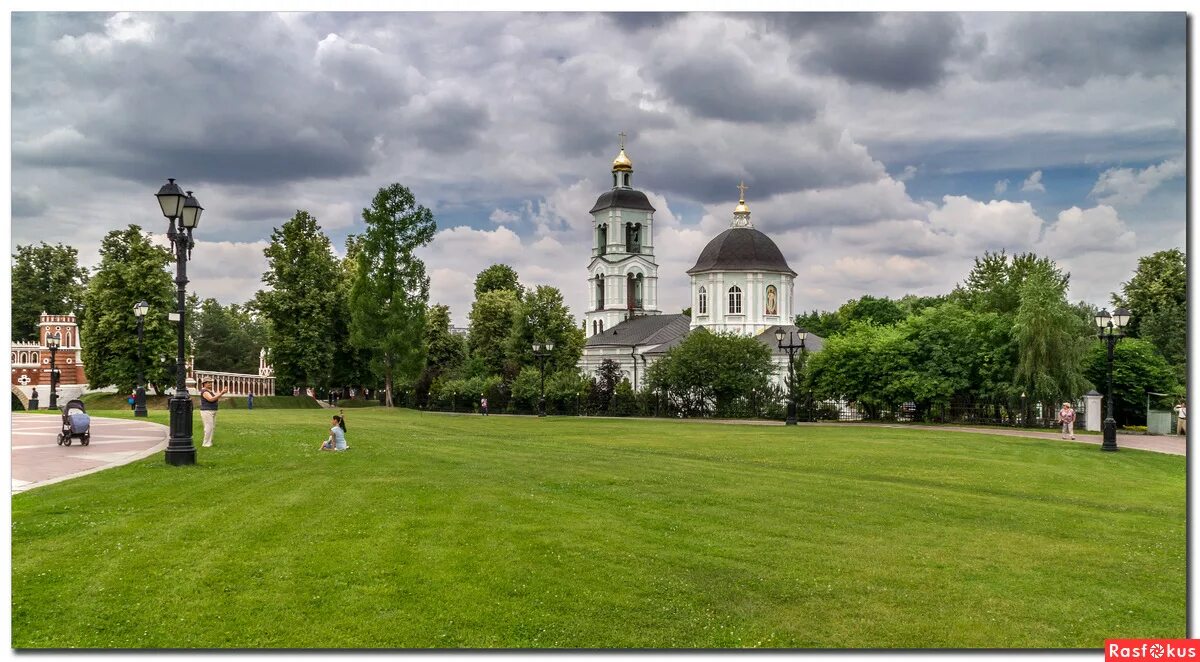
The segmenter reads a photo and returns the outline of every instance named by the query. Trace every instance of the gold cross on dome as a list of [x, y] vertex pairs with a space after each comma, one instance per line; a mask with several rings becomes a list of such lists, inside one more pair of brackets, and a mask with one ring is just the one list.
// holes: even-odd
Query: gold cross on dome
[[740, 196], [740, 200], [744, 201], [744, 191], [749, 187], [742, 182], [740, 182], [738, 187]]
[[624, 150], [624, 146], [626, 137], [626, 133], [623, 131], [618, 133], [619, 139], [620, 149]]

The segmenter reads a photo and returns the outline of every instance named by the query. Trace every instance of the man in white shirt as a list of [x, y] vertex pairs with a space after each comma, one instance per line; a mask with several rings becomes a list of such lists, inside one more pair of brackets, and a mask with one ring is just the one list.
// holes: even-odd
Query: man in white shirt
[[1175, 408], [1178, 418], [1178, 434], [1186, 436], [1186, 401], [1181, 401]]

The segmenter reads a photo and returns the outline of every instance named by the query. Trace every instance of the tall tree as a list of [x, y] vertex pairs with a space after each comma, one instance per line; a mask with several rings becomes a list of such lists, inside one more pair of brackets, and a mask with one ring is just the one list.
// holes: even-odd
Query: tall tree
[[133, 305], [143, 300], [150, 304], [149, 314], [144, 318], [144, 342], [140, 360], [148, 382], [159, 393], [165, 385], [174, 385], [174, 360], [176, 356], [176, 323], [168, 321], [168, 313], [175, 310], [173, 280], [167, 269], [173, 257], [167, 248], [154, 245], [138, 225], [130, 225], [126, 229], [110, 231], [102, 241], [100, 249], [101, 262], [84, 295], [84, 312], [80, 327], [83, 359], [90, 384], [94, 387], [114, 385], [123, 390], [133, 388], [138, 380], [139, 352], [137, 337], [137, 321], [133, 313]]
[[473, 366], [486, 375], [505, 375], [513, 378], [519, 370], [519, 365], [509, 365], [507, 358], [508, 340], [512, 332], [519, 309], [520, 303], [515, 292], [509, 289], [500, 289], [485, 292], [476, 299], [469, 314], [469, 326], [468, 345]]
[[484, 293], [497, 290], [506, 289], [511, 290], [520, 298], [524, 297], [524, 287], [520, 285], [517, 272], [511, 266], [504, 264], [493, 264], [479, 273], [475, 279], [474, 288], [475, 299], [478, 299]]
[[378, 380], [373, 373], [370, 362], [370, 353], [367, 349], [356, 346], [351, 340], [351, 315], [350, 298], [357, 271], [358, 236], [350, 235], [346, 241], [346, 255], [340, 262], [341, 273], [337, 290], [337, 297], [332, 333], [333, 331], [335, 349], [331, 380], [331, 384], [342, 387], [356, 387], [358, 394], [362, 395], [364, 387], [376, 388]]
[[268, 321], [268, 341], [277, 383], [281, 387], [325, 386], [329, 383], [335, 349], [334, 323], [340, 270], [329, 240], [312, 215], [299, 209], [291, 219], [272, 232], [270, 244], [264, 251], [269, 266], [262, 279], [271, 289], [258, 291], [254, 305]]
[[697, 330], [687, 335], [681, 343], [670, 349], [648, 370], [647, 381], [652, 391], [664, 391], [680, 403], [684, 411], [692, 414], [726, 416], [738, 414], [738, 403], [768, 392], [770, 377], [774, 371], [771, 353], [767, 346], [755, 339], [738, 335]]
[[414, 387], [418, 402], [424, 403], [434, 382], [443, 376], [452, 372], [462, 364], [466, 354], [466, 344], [464, 338], [451, 332], [451, 319], [448, 305], [434, 305], [429, 307], [426, 315], [425, 338], [427, 353], [425, 365]]
[[1014, 334], [1018, 347], [1018, 362], [1014, 382], [1028, 393], [1031, 402], [1040, 402], [1051, 409], [1059, 401], [1076, 399], [1087, 388], [1088, 382], [1083, 373], [1083, 359], [1090, 332], [1078, 315], [1076, 309], [1066, 302], [1065, 283], [1043, 269], [1031, 273], [1025, 278], [1020, 290], [1020, 303], [1015, 315]]
[[547, 372], [553, 372], [574, 367], [580, 358], [585, 340], [583, 331], [576, 326], [561, 292], [553, 286], [539, 285], [518, 304], [508, 342], [508, 357], [520, 366], [534, 366], [538, 362], [533, 355], [532, 344], [537, 343], [553, 343], [554, 347], [547, 361]]
[[[1186, 322], [1179, 324], [1181, 320], [1186, 320], [1187, 302], [1187, 279], [1186, 256], [1178, 249], [1172, 249], [1141, 257], [1133, 277], [1123, 285], [1122, 292], [1112, 294], [1113, 305], [1127, 307], [1131, 312], [1131, 318], [1126, 332], [1150, 341], [1173, 363], [1179, 359], [1178, 347], [1186, 347]], [[1152, 319], [1152, 338], [1143, 332], [1143, 326]]]
[[1070, 276], [1063, 273], [1051, 259], [1027, 253], [1010, 256], [1004, 251], [997, 253], [987, 252], [981, 257], [976, 257], [974, 266], [962, 285], [958, 286], [950, 297], [971, 309], [983, 312], [994, 312], [1008, 315], [1015, 314], [1021, 303], [1021, 289], [1027, 277], [1038, 272], [1047, 280], [1057, 284], [1061, 290], [1066, 291]]
[[12, 340], [37, 339], [40, 314], [46, 312], [53, 314], [72, 314], [81, 317], [85, 291], [88, 281], [88, 271], [78, 264], [78, 254], [76, 248], [59, 243], [51, 246], [42, 241], [39, 245], [19, 245], [13, 257], [11, 277]]
[[358, 240], [356, 260], [357, 270], [350, 294], [351, 338], [354, 344], [369, 351], [374, 369], [384, 379], [385, 405], [393, 407], [393, 390], [396, 381], [410, 382], [418, 376], [425, 359], [425, 314], [428, 303], [429, 282], [423, 261], [413, 255], [416, 249], [431, 242], [437, 228], [431, 211], [416, 203], [410, 191], [398, 183], [379, 189], [370, 206], [361, 212], [367, 228]]

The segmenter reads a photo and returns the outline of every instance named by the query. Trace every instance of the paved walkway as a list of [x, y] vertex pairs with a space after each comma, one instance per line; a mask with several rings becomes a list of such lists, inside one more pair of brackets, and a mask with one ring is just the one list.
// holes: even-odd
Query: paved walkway
[[128, 463], [148, 456], [165, 448], [169, 431], [167, 427], [157, 423], [91, 417], [91, 440], [89, 446], [82, 446], [77, 439], [69, 447], [57, 445], [56, 437], [61, 428], [61, 416], [14, 413], [12, 417], [11, 476], [12, 493], [19, 492]]
[[[844, 423], [832, 422], [800, 422], [800, 426], [825, 426], [836, 427], [863, 426], [902, 429], [917, 429], [948, 432], [960, 432], [1067, 441], [1061, 439], [1061, 435], [1055, 432], [1015, 428], [958, 426], [954, 425], [932, 425], [853, 422]], [[1187, 442], [1185, 437], [1180, 435], [1142, 435], [1117, 433], [1118, 448], [1129, 448], [1182, 456], [1187, 455]], [[681, 423], [779, 426], [784, 424], [780, 421], [753, 419], [716, 419], [694, 418], [681, 419], [663, 418], [591, 416], [598, 419], [675, 421]], [[1077, 434], [1074, 442], [1102, 445], [1102, 437], [1097, 434]], [[464, 416], [480, 414], [468, 412], [431, 412], [427, 413]], [[508, 414], [491, 414], [495, 416], [517, 416]]]

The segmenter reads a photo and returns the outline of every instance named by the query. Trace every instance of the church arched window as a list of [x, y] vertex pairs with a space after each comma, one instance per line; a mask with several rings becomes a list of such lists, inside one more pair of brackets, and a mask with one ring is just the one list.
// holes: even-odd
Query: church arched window
[[596, 310], [603, 310], [605, 306], [605, 295], [604, 278], [603, 274], [598, 274], [596, 278], [596, 295], [597, 301]]
[[742, 314], [742, 290], [736, 285], [729, 288], [729, 306], [728, 310], [729, 314]]
[[707, 314], [707, 294], [706, 287], [701, 286], [698, 293], [698, 314]]

